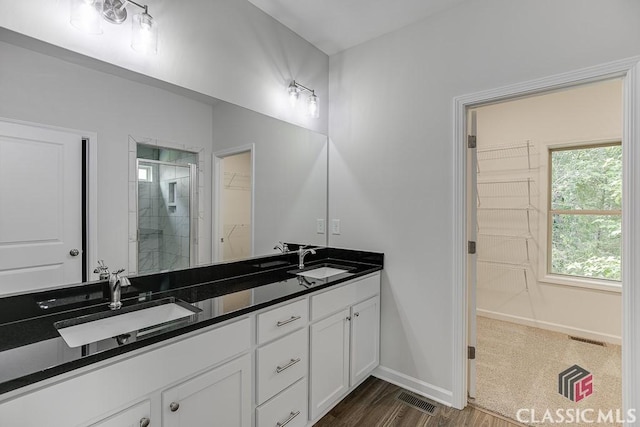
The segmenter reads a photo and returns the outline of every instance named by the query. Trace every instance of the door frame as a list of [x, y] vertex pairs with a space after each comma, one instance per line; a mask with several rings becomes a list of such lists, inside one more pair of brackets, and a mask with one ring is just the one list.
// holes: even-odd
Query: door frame
[[[97, 164], [98, 166], [97, 151], [98, 136], [96, 132], [68, 128], [27, 121], [4, 117], [0, 117], [0, 121], [49, 130], [58, 131], [76, 135], [82, 140], [87, 140], [86, 148], [87, 152], [83, 159], [86, 172], [84, 175], [85, 180], [84, 185], [85, 192], [83, 196], [85, 202], [84, 209], [84, 218], [85, 223], [84, 232], [82, 237], [85, 242], [85, 249], [87, 253], [83, 255], [86, 262], [83, 271], [83, 275], [86, 276], [86, 281], [96, 280], [98, 276], [93, 273], [92, 266], [98, 265], [97, 252], [97, 246], [98, 226], [97, 222], [98, 202]], [[66, 284], [62, 286], [67, 286], [70, 284]]]
[[251, 184], [250, 231], [251, 235], [250, 244], [250, 256], [254, 256], [254, 241], [255, 235], [254, 231], [255, 225], [254, 221], [255, 205], [255, 143], [250, 143], [241, 146], [220, 150], [213, 153], [212, 193], [212, 212], [213, 216], [212, 237], [212, 263], [223, 262], [219, 241], [223, 233], [221, 229], [222, 225], [221, 218], [220, 204], [222, 191], [222, 187], [224, 180], [221, 176], [221, 160], [230, 156], [247, 152], [251, 152]]
[[623, 78], [623, 201], [623, 215], [622, 226], [625, 231], [622, 238], [622, 306], [623, 313], [622, 336], [622, 382], [624, 411], [636, 408], [640, 394], [640, 328], [634, 328], [640, 321], [640, 289], [633, 288], [640, 278], [640, 206], [640, 56], [625, 59], [526, 82], [453, 98], [454, 186], [453, 212], [454, 216], [452, 235], [453, 239], [454, 283], [452, 296], [453, 340], [452, 405], [460, 410], [467, 405], [468, 373], [467, 353], [470, 310], [468, 297], [467, 230], [468, 213], [467, 208], [467, 109], [481, 105], [503, 101], [615, 78]]

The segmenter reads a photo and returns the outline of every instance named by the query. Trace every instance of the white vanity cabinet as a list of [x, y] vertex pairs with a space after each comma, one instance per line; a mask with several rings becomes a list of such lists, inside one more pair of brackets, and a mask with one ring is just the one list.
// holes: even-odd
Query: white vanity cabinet
[[308, 356], [309, 345], [308, 336], [308, 321], [309, 299], [305, 298], [268, 310], [257, 315], [256, 384], [256, 427], [272, 427], [286, 425], [292, 427], [307, 425], [308, 416], [307, 407], [308, 403], [307, 394]]
[[151, 427], [151, 405], [150, 400], [146, 400], [116, 414], [94, 424], [90, 427]]
[[351, 340], [350, 353], [350, 385], [352, 386], [364, 380], [369, 374], [379, 363], [380, 311], [379, 296], [376, 296], [351, 307], [350, 336]]
[[147, 347], [141, 352], [102, 362], [81, 374], [73, 372], [67, 378], [0, 403], [0, 426], [23, 427], [62, 427], [79, 426], [120, 427], [144, 427], [146, 417], [150, 426], [198, 425], [182, 421], [174, 422], [165, 414], [161, 397], [165, 392], [168, 399], [184, 402], [178, 413], [186, 419], [195, 419], [213, 407], [217, 408], [216, 417], [238, 422], [225, 424], [225, 427], [251, 427], [251, 319], [242, 318], [200, 333], [195, 332], [163, 345]]
[[0, 426], [23, 427], [173, 427], [213, 425], [227, 427], [308, 427], [363, 381], [379, 363], [379, 310], [380, 274], [376, 273], [312, 293], [200, 331], [194, 331], [163, 343], [158, 343], [75, 371], [0, 401]]
[[372, 275], [338, 288], [311, 297], [311, 306], [312, 322], [310, 328], [310, 420], [316, 420], [335, 404], [349, 391], [359, 384], [379, 363], [379, 306], [380, 274]]
[[216, 425], [234, 427], [251, 427], [250, 409], [251, 405], [251, 358], [248, 354], [243, 356], [176, 386], [162, 392], [162, 427], [189, 427], [198, 426], [210, 422]]

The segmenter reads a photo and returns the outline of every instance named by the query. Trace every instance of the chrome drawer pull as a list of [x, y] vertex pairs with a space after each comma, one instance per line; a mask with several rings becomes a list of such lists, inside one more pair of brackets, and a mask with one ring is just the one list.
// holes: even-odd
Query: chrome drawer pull
[[289, 319], [284, 321], [278, 321], [277, 323], [277, 327], [280, 327], [295, 321], [301, 319], [301, 316], [293, 316]]
[[291, 359], [290, 362], [283, 366], [277, 366], [276, 371], [276, 373], [280, 373], [285, 370], [289, 368], [297, 363], [301, 361], [300, 357], [296, 359]]
[[291, 412], [289, 416], [286, 420], [282, 422], [278, 422], [276, 425], [276, 427], [283, 427], [287, 425], [289, 423], [296, 417], [300, 414], [300, 411], [295, 411], [297, 412]]

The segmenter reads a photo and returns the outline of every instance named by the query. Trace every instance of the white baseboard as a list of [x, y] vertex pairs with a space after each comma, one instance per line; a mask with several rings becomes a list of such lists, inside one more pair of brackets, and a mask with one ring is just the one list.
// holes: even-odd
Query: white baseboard
[[505, 321], [552, 331], [578, 337], [620, 345], [622, 341], [620, 336], [611, 335], [597, 332], [539, 320], [512, 315], [481, 309], [476, 309], [476, 315], [498, 320]]
[[372, 373], [373, 376], [403, 388], [410, 391], [447, 406], [452, 406], [453, 393], [450, 391], [409, 376], [389, 368], [382, 366], [378, 366]]

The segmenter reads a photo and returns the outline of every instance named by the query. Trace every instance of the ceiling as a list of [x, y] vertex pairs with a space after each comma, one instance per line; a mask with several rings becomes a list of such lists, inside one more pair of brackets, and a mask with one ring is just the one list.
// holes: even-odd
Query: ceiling
[[248, 0], [330, 56], [331, 55], [423, 19], [442, 10], [450, 8], [466, 0]]

